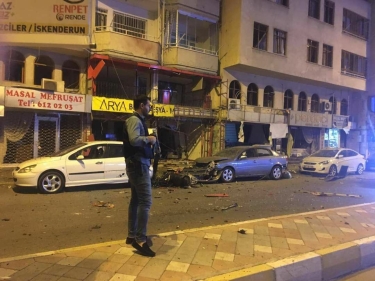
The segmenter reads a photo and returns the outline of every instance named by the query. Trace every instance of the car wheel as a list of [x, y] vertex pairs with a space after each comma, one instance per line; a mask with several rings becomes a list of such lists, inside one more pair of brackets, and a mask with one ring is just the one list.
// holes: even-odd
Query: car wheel
[[277, 165], [278, 166], [274, 166], [271, 171], [270, 176], [273, 180], [279, 180], [282, 176], [282, 169], [281, 167]]
[[364, 171], [364, 166], [361, 164], [359, 164], [357, 168], [356, 174], [358, 175], [362, 175]]
[[337, 169], [336, 165], [331, 165], [329, 171], [329, 175], [332, 176], [336, 176], [337, 174]]
[[39, 178], [38, 183], [38, 188], [41, 193], [49, 194], [61, 192], [64, 189], [65, 185], [65, 181], [64, 177], [61, 172], [55, 171], [47, 171], [42, 174]]
[[233, 169], [229, 167], [225, 167], [227, 168], [224, 168], [221, 175], [221, 179], [223, 182], [227, 182], [228, 183], [233, 181], [235, 177], [235, 174]]

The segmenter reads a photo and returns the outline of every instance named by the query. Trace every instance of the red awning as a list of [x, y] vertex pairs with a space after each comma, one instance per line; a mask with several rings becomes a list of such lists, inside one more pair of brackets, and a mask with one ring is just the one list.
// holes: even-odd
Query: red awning
[[134, 66], [136, 68], [150, 69], [151, 70], [153, 69], [158, 70], [162, 72], [168, 73], [172, 72], [174, 73], [181, 74], [189, 76], [196, 76], [205, 78], [213, 80], [221, 80], [220, 76], [206, 74], [192, 71], [178, 69], [176, 68], [168, 67], [157, 65], [152, 65], [147, 63], [139, 62], [123, 59], [107, 56], [109, 55], [95, 54], [91, 56], [91, 59], [95, 59], [107, 61], [112, 61], [117, 63], [126, 64], [130, 66]]

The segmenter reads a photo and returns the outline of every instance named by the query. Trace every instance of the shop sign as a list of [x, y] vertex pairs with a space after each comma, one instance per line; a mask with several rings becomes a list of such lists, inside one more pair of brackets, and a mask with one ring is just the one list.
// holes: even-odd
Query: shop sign
[[156, 117], [174, 117], [175, 115], [175, 106], [173, 105], [157, 104], [153, 104], [152, 107], [152, 114]]
[[80, 94], [63, 93], [48, 91], [27, 89], [23, 88], [16, 88], [6, 87], [5, 100], [5, 106], [15, 108], [39, 109], [44, 110], [62, 111], [81, 112], [85, 112], [85, 96]]
[[133, 113], [134, 109], [133, 102], [133, 100], [118, 99], [114, 98], [110, 98], [100, 97], [94, 96], [92, 100], [92, 110], [99, 111], [113, 112], [122, 113]]
[[89, 21], [91, 14], [91, 9], [90, 0], [35, 0], [31, 1], [19, 0], [11, 0], [7, 1], [0, 1], [0, 33], [35, 34], [45, 34], [47, 33], [68, 35], [87, 35], [89, 31]]
[[294, 111], [290, 111], [289, 120], [289, 125], [292, 126], [302, 126], [311, 127], [328, 128], [332, 128], [332, 115], [328, 114], [315, 113], [309, 112]]
[[342, 129], [349, 126], [349, 117], [347, 116], [333, 115], [333, 127], [335, 128]]

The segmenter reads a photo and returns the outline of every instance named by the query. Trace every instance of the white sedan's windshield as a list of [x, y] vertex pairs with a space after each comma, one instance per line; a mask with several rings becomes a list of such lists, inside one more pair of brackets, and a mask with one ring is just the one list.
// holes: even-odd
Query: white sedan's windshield
[[59, 151], [52, 154], [49, 156], [56, 157], [62, 156], [68, 153], [86, 145], [88, 144], [86, 143], [79, 143], [81, 144], [76, 144], [74, 145]]
[[310, 156], [315, 157], [321, 157], [328, 158], [335, 157], [336, 155], [339, 151], [340, 150], [320, 150]]

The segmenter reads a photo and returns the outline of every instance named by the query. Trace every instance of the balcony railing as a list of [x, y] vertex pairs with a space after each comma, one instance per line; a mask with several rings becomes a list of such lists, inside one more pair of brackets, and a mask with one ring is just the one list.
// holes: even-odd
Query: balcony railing
[[133, 28], [133, 30], [122, 25], [119, 25], [115, 27], [111, 26], [96, 26], [96, 32], [100, 33], [101, 32], [110, 32], [118, 34], [122, 34], [128, 36], [147, 40], [155, 42], [158, 42], [158, 37], [150, 35], [146, 33], [134, 30]]
[[287, 118], [288, 114], [286, 110], [282, 109], [278, 109], [262, 107], [258, 107], [246, 105], [241, 105], [237, 104], [235, 105], [231, 105], [228, 109], [228, 119], [231, 121], [244, 121], [248, 122], [267, 123], [287, 123], [288, 119]]

